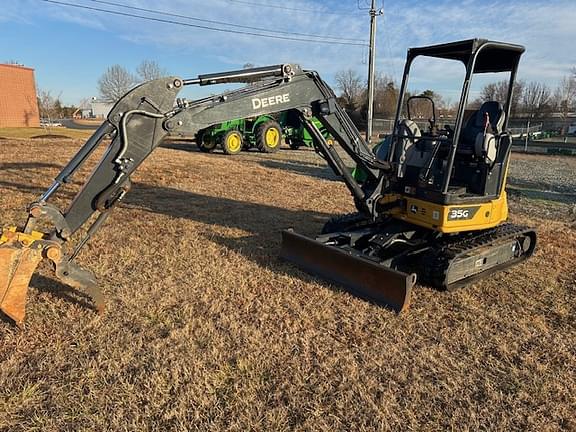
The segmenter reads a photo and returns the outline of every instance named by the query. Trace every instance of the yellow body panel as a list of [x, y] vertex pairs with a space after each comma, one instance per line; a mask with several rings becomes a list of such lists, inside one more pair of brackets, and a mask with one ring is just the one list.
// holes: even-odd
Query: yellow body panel
[[[502, 192], [499, 198], [484, 203], [449, 205], [442, 205], [407, 196], [400, 197], [407, 203], [402, 208], [396, 207], [389, 212], [392, 217], [420, 226], [444, 233], [452, 233], [487, 229], [498, 225], [506, 220], [508, 216], [508, 210], [506, 193]], [[399, 195], [391, 196], [383, 202], [397, 200]]]

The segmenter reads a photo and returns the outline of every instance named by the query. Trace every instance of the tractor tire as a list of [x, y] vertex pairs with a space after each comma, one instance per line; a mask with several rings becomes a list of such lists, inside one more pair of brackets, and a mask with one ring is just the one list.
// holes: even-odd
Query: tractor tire
[[201, 152], [210, 153], [216, 148], [216, 142], [205, 140], [204, 139], [204, 133], [203, 131], [199, 131], [195, 136], [195, 141], [197, 146]]
[[280, 149], [282, 141], [282, 130], [279, 124], [273, 120], [262, 123], [258, 128], [256, 134], [256, 146], [261, 152], [270, 153], [275, 153]]
[[242, 135], [239, 131], [235, 130], [230, 130], [222, 136], [220, 141], [220, 145], [225, 154], [229, 155], [233, 155], [238, 154], [242, 150], [243, 146], [243, 139]]

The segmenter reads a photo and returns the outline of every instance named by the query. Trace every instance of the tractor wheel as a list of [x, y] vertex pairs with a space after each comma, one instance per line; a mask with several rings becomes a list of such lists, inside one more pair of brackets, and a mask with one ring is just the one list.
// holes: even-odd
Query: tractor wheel
[[204, 131], [200, 131], [196, 134], [195, 139], [196, 145], [198, 146], [199, 150], [206, 153], [210, 153], [214, 150], [216, 146], [216, 142], [212, 140], [206, 139], [204, 137]]
[[235, 130], [231, 130], [226, 133], [222, 136], [220, 144], [225, 154], [229, 155], [233, 155], [237, 154], [242, 150], [243, 144], [243, 138], [240, 132]]
[[256, 135], [256, 145], [258, 149], [262, 152], [268, 153], [272, 153], [277, 152], [280, 148], [282, 140], [282, 133], [281, 128], [277, 122], [273, 120], [265, 122], [259, 126]]

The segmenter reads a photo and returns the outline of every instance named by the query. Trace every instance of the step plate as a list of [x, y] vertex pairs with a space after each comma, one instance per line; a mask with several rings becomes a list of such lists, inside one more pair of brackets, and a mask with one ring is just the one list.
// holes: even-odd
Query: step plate
[[295, 264], [310, 274], [316, 275], [341, 285], [354, 295], [391, 308], [399, 313], [409, 308], [412, 288], [416, 281], [416, 275], [400, 272], [348, 252], [338, 247], [327, 245], [299, 234], [291, 230], [283, 230], [282, 239], [281, 257]]

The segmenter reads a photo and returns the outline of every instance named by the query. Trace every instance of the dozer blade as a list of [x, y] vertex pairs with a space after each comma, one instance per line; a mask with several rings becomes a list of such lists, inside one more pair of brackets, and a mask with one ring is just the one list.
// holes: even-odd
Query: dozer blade
[[353, 294], [391, 308], [398, 312], [405, 311], [409, 306], [412, 288], [416, 281], [416, 275], [403, 273], [358, 256], [354, 256], [346, 251], [334, 246], [330, 246], [296, 233], [291, 230], [284, 230], [282, 236], [281, 257], [294, 263], [307, 272], [325, 278], [343, 286]]
[[33, 249], [26, 246], [15, 244], [5, 244], [0, 246], [0, 310], [13, 320], [18, 326], [22, 326], [24, 319], [28, 287], [31, 277], [42, 258], [41, 250]]

